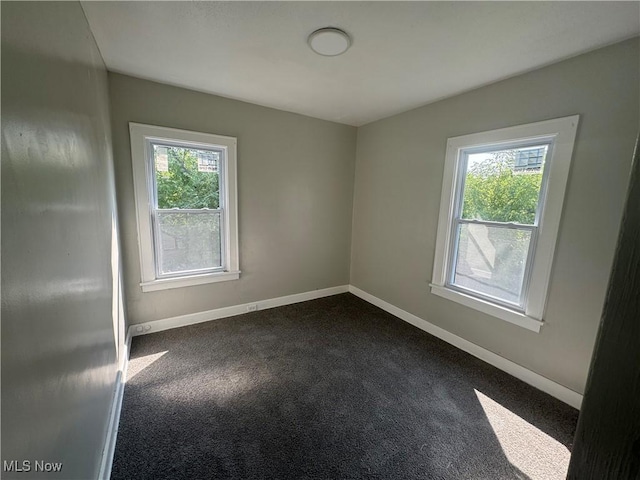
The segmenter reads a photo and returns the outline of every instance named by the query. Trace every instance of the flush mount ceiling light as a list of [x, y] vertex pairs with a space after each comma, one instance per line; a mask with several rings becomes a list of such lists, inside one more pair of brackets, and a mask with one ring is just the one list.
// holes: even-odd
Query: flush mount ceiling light
[[351, 39], [347, 33], [339, 29], [327, 27], [328, 28], [322, 28], [311, 33], [308, 38], [308, 43], [311, 49], [319, 55], [328, 56], [336, 56], [345, 52], [351, 46]]

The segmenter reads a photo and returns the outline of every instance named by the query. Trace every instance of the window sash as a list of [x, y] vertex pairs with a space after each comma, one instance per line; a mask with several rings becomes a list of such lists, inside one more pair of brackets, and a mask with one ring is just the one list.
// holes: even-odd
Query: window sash
[[[451, 244], [449, 248], [451, 253], [448, 257], [447, 274], [445, 286], [454, 290], [510, 308], [522, 313], [525, 312], [527, 301], [538, 231], [538, 227], [534, 225], [521, 224], [512, 222], [500, 222], [462, 219], [456, 218], [452, 223]], [[526, 257], [520, 296], [520, 301], [516, 303], [482, 292], [455, 283], [456, 268], [458, 259], [460, 234], [462, 224], [473, 225], [483, 225], [488, 227], [509, 229], [521, 231], [530, 231], [530, 237]]]
[[[169, 209], [161, 209], [155, 208], [151, 211], [154, 246], [154, 254], [156, 274], [156, 278], [172, 278], [195, 275], [225, 271], [226, 267], [225, 244], [226, 233], [225, 228], [224, 208], [216, 209], [181, 209], [177, 208]], [[220, 216], [219, 221], [219, 225], [221, 265], [218, 267], [183, 270], [167, 273], [162, 272], [161, 267], [164, 263], [162, 245], [160, 237], [161, 233], [159, 222], [157, 214], [162, 212], [177, 213], [200, 214], [207, 214], [218, 213]]]
[[[553, 154], [554, 140], [549, 138], [536, 138], [518, 142], [500, 143], [459, 149], [457, 161], [458, 163], [454, 207], [450, 230], [445, 281], [445, 286], [483, 300], [489, 301], [523, 313], [526, 309], [531, 280], [539, 227], [539, 222], [544, 209], [550, 165]], [[547, 149], [534, 221], [533, 224], [523, 224], [515, 222], [501, 222], [462, 218], [465, 184], [468, 168], [468, 158], [470, 154], [481, 153], [487, 153], [537, 146], [547, 145]], [[456, 266], [458, 261], [460, 228], [462, 224], [474, 224], [497, 228], [505, 228], [530, 231], [530, 240], [527, 253], [519, 303], [515, 303], [484, 293], [476, 291], [454, 283]]]
[[[210, 144], [194, 144], [172, 140], [151, 138], [146, 138], [148, 156], [147, 163], [150, 174], [150, 189], [151, 201], [150, 210], [153, 241], [153, 254], [156, 279], [174, 278], [227, 271], [228, 266], [226, 262], [226, 247], [225, 212], [226, 206], [224, 202], [226, 181], [225, 161], [226, 147]], [[182, 209], [178, 208], [166, 209], [158, 209], [157, 179], [153, 145], [219, 152], [220, 158], [218, 165], [218, 209]], [[193, 269], [167, 273], [162, 273], [163, 258], [160, 237], [160, 229], [157, 212], [169, 212], [197, 214], [206, 213], [219, 213], [220, 244], [221, 266], [212, 268]]]
[[506, 150], [521, 149], [537, 146], [547, 146], [547, 150], [544, 166], [542, 170], [542, 177], [535, 217], [535, 219], [532, 225], [538, 226], [544, 207], [546, 196], [549, 173], [551, 169], [551, 161], [553, 154], [555, 139], [547, 137], [545, 138], [535, 138], [522, 141], [484, 145], [479, 147], [469, 147], [460, 149], [457, 160], [458, 164], [455, 194], [455, 205], [453, 215], [453, 219], [462, 219], [462, 212], [465, 186], [465, 182], [468, 170], [468, 158], [470, 154], [502, 152]]

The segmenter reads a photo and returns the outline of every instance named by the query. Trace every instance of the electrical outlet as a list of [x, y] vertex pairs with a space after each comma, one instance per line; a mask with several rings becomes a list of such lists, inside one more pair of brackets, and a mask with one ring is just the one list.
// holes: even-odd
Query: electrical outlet
[[250, 312], [257, 311], [258, 307], [258, 305], [257, 304], [247, 305], [247, 311]]

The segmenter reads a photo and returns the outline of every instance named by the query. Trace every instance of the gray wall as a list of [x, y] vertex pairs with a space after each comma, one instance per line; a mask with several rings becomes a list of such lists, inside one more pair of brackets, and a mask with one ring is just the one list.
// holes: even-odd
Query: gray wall
[[[627, 186], [634, 143], [639, 128], [639, 58], [638, 39], [633, 39], [448, 99], [361, 127], [358, 131], [351, 273], [352, 284], [390, 303], [578, 392], [583, 392], [610, 271]], [[544, 327], [539, 335], [431, 294], [428, 286], [432, 273], [446, 141], [449, 137], [559, 117], [581, 114], [551, 281]]]
[[[2, 460], [64, 462], [61, 474], [46, 474], [47, 478], [93, 478], [97, 477], [117, 371], [116, 338], [114, 334], [114, 272], [117, 281], [117, 251], [113, 248], [115, 211], [107, 81], [107, 74], [79, 3], [2, 2], [2, 432]], [[43, 473], [3, 473], [2, 478], [42, 478]]]
[[[133, 324], [335, 286], [349, 284], [349, 275], [356, 132], [355, 128], [171, 86], [109, 73], [117, 191], [120, 211], [128, 320]], [[152, 292], [142, 293], [140, 286], [140, 271], [128, 125], [130, 121], [142, 123], [238, 137], [238, 198], [240, 261], [241, 276], [240, 280]]]

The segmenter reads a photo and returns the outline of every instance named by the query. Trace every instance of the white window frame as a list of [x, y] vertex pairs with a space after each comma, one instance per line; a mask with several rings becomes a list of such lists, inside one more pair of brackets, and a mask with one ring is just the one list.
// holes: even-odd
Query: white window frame
[[[141, 274], [141, 289], [145, 292], [184, 287], [238, 279], [240, 275], [239, 264], [237, 204], [237, 138], [135, 123], [129, 123], [136, 210]], [[220, 171], [220, 204], [222, 211], [221, 220], [223, 228], [221, 251], [223, 267], [220, 271], [201, 273], [188, 272], [182, 275], [166, 276], [161, 277], [157, 274], [153, 222], [152, 217], [155, 200], [154, 167], [151, 142], [162, 142], [197, 148], [214, 148], [224, 150]]]
[[[473, 134], [449, 138], [447, 144], [435, 253], [431, 290], [434, 294], [538, 333], [542, 327], [553, 260], [570, 166], [579, 119], [579, 115], [556, 119]], [[506, 149], [515, 145], [538, 143], [550, 143], [545, 166], [546, 188], [542, 188], [535, 235], [528, 258], [530, 263], [529, 276], [524, 280], [528, 287], [522, 309], [451, 287], [452, 270], [451, 263], [455, 254], [453, 242], [456, 220], [462, 193], [461, 184], [466, 162], [466, 154], [470, 151], [502, 146]]]

